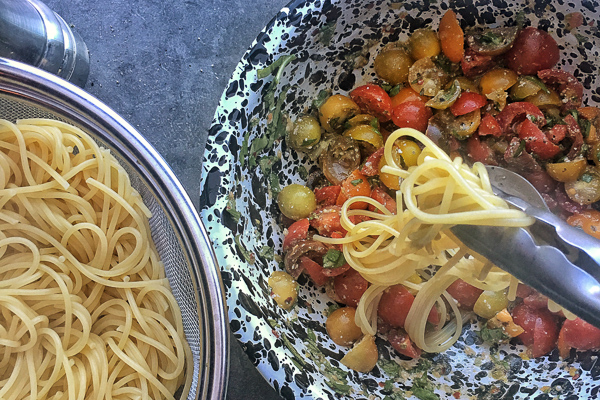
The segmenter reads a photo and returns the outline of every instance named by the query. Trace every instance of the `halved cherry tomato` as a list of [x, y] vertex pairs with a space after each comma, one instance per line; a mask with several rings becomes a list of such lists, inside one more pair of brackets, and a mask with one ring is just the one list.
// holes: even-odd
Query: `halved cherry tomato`
[[467, 139], [467, 155], [474, 161], [483, 163], [487, 165], [497, 165], [497, 162], [494, 156], [494, 152], [489, 146], [486, 142], [481, 141], [479, 136], [476, 133]]
[[534, 358], [540, 357], [552, 351], [556, 346], [559, 330], [556, 318], [551, 312], [544, 308], [536, 309], [522, 303], [518, 305], [513, 309], [512, 314], [514, 322], [523, 328], [524, 332], [518, 336], [524, 345], [529, 347]]
[[565, 138], [567, 133], [567, 125], [557, 124], [558, 125], [554, 125], [547, 133], [547, 136], [552, 143], [557, 144]]
[[408, 86], [403, 88], [395, 95], [391, 97], [392, 107], [393, 108], [404, 102], [409, 101], [421, 101], [425, 104], [429, 99], [427, 96], [421, 95], [411, 87]]
[[407, 333], [402, 330], [398, 329], [391, 329], [386, 335], [389, 342], [394, 349], [399, 353], [410, 358], [416, 358], [420, 357], [421, 353], [421, 349], [415, 346], [410, 339]]
[[480, 125], [478, 129], [478, 134], [481, 136], [485, 136], [489, 135], [493, 136], [498, 137], [502, 135], [502, 130], [496, 118], [489, 114], [486, 114], [481, 120]]
[[373, 115], [383, 122], [389, 121], [391, 117], [392, 103], [390, 97], [386, 91], [378, 85], [372, 84], [368, 84], [358, 87], [350, 92], [350, 96], [363, 112]]
[[392, 120], [396, 126], [400, 128], [409, 127], [424, 133], [427, 127], [429, 118], [432, 116], [432, 111], [427, 107], [426, 107], [424, 102], [416, 100], [418, 101], [407, 101], [400, 104], [392, 109]]
[[414, 301], [414, 296], [409, 292], [405, 286], [398, 284], [399, 285], [394, 285], [384, 290], [378, 305], [378, 316], [386, 323], [393, 327], [399, 328], [404, 327], [405, 321], [407, 316]]
[[[371, 197], [375, 200], [382, 204], [385, 208], [393, 214], [396, 215], [397, 211], [397, 206], [396, 202], [385, 190], [378, 186], [376, 186], [371, 193]], [[375, 211], [375, 206], [369, 206], [370, 211]]]
[[572, 320], [565, 320], [560, 331], [558, 339], [558, 347], [561, 357], [565, 358], [569, 356], [570, 350], [572, 348], [583, 351], [600, 348], [600, 329], [597, 328], [579, 318]]
[[336, 204], [337, 199], [341, 190], [341, 185], [332, 185], [330, 186], [326, 186], [321, 188], [317, 188], [314, 190], [316, 199], [318, 205], [323, 206], [327, 206]]
[[600, 212], [595, 210], [586, 210], [579, 213], [571, 215], [567, 218], [567, 222], [571, 225], [583, 229], [583, 231], [596, 238], [600, 240]]
[[331, 205], [318, 208], [309, 216], [310, 225], [317, 230], [320, 235], [326, 236], [330, 237], [332, 233], [336, 232], [347, 233], [342, 227], [340, 221], [340, 215], [341, 207], [336, 205]]
[[384, 147], [381, 147], [376, 151], [368, 157], [360, 171], [363, 175], [368, 176], [374, 176], [379, 174], [379, 164], [383, 156], [384, 152]]
[[547, 136], [532, 122], [526, 118], [523, 122], [519, 124], [517, 131], [519, 138], [525, 140], [525, 146], [528, 151], [537, 155], [539, 158], [544, 160], [552, 158], [560, 152], [560, 148], [549, 140]]
[[507, 105], [496, 117], [499, 124], [505, 134], [510, 134], [514, 124], [527, 117], [536, 120], [536, 125], [541, 126], [545, 125], [546, 121], [545, 117], [541, 110], [536, 106], [527, 102], [515, 102]]
[[460, 307], [465, 309], [472, 310], [477, 300], [483, 291], [468, 283], [461, 279], [457, 279], [446, 289], [449, 294], [458, 302]]
[[295, 222], [288, 228], [288, 232], [285, 237], [283, 243], [283, 251], [285, 252], [298, 240], [307, 238], [310, 223], [308, 218], [304, 218]]
[[[366, 176], [362, 174], [359, 170], [354, 170], [342, 183], [342, 189], [337, 200], [337, 205], [342, 206], [346, 200], [352, 197], [359, 196], [363, 196], [370, 197], [371, 193], [371, 187]], [[353, 209], [363, 209], [367, 207], [367, 202], [355, 202], [348, 208]]]
[[457, 19], [456, 15], [453, 10], [448, 10], [444, 15], [440, 21], [439, 30], [439, 37], [443, 53], [447, 56], [450, 61], [457, 63], [463, 59], [464, 53], [464, 33]]
[[454, 116], [458, 116], [463, 115], [481, 108], [487, 104], [487, 98], [480, 94], [472, 92], [463, 92], [460, 96], [450, 107], [450, 109]]
[[316, 286], [322, 286], [326, 284], [329, 279], [329, 276], [325, 275], [324, 272], [325, 269], [318, 263], [307, 256], [300, 257], [300, 266], [310, 277]]
[[484, 55], [478, 54], [469, 49], [467, 49], [463, 58], [461, 61], [461, 67], [463, 74], [467, 77], [473, 77], [482, 73], [488, 70], [493, 67], [495, 63], [492, 57], [488, 55]]
[[336, 295], [339, 298], [340, 302], [346, 305], [356, 307], [360, 299], [370, 284], [360, 275], [360, 273], [353, 269], [349, 269], [344, 273], [335, 277], [334, 279], [333, 288]]

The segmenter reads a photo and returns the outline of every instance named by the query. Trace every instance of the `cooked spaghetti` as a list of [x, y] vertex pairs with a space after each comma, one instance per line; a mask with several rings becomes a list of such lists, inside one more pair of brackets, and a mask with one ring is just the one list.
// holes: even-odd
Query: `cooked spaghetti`
[[[505, 201], [494, 195], [484, 165], [477, 163], [471, 168], [459, 158], [452, 159], [423, 134], [410, 128], [396, 130], [387, 140], [384, 152], [386, 163], [381, 172], [397, 176], [402, 182], [396, 196], [397, 213], [393, 214], [374, 199], [362, 196], [352, 197], [344, 203], [341, 213], [341, 224], [348, 232], [344, 239], [318, 238], [324, 242], [342, 244], [346, 261], [372, 284], [360, 299], [355, 321], [365, 334], [374, 335], [377, 331], [377, 305], [384, 290], [391, 285], [401, 284], [418, 293], [406, 319], [405, 329], [417, 346], [428, 352], [440, 352], [449, 348], [459, 337], [462, 327], [461, 312], [446, 290], [456, 279], [460, 278], [481, 289], [496, 291], [510, 287], [514, 297], [517, 280], [468, 249], [451, 234], [449, 227], [459, 224], [506, 226], [528, 226], [534, 221], [519, 210], [509, 209]], [[410, 136], [424, 145], [416, 166], [404, 170], [395, 163], [392, 154], [393, 143], [402, 136]], [[438, 329], [426, 332], [427, 316], [435, 304], [441, 316]], [[374, 207], [376, 211], [350, 209], [351, 204], [358, 201], [365, 202]], [[351, 216], [368, 216], [369, 220], [353, 224]], [[415, 273], [422, 278], [422, 282], [414, 283]]]
[[31, 119], [13, 123], [0, 119], [0, 354], [0, 399], [117, 399], [122, 398], [173, 399], [175, 391], [184, 386], [186, 392], [191, 380], [191, 355], [184, 336], [180, 310], [170, 288], [150, 234], [148, 219], [151, 215], [136, 190], [132, 188], [128, 175], [108, 150], [100, 148], [88, 135], [73, 126], [53, 120]]

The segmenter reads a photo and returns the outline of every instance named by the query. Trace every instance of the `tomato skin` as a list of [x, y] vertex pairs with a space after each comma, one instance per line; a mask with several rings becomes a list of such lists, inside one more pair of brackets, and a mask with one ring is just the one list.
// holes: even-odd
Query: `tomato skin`
[[[382, 204], [390, 212], [395, 215], [397, 214], [397, 204], [395, 200], [384, 190], [380, 187], [375, 187], [371, 193], [371, 197], [375, 200]], [[375, 206], [369, 206], [370, 211], [375, 211]]]
[[373, 115], [378, 118], [382, 122], [386, 122], [390, 120], [392, 107], [392, 103], [390, 97], [386, 91], [378, 85], [372, 84], [368, 84], [359, 87], [350, 92], [350, 96], [363, 112]]
[[567, 133], [567, 125], [557, 124], [552, 127], [546, 134], [552, 143], [557, 144], [565, 138]]
[[481, 108], [487, 104], [487, 98], [480, 94], [472, 92], [463, 92], [460, 96], [450, 107], [450, 109], [454, 116], [459, 116], [464, 115]]
[[298, 240], [307, 238], [310, 223], [308, 218], [304, 218], [295, 222], [288, 228], [288, 232], [285, 237], [283, 243], [283, 251], [285, 252]]
[[317, 203], [321, 206], [326, 206], [335, 205], [338, 197], [341, 190], [341, 185], [330, 185], [332, 186], [327, 186], [320, 188], [314, 190]]
[[523, 328], [524, 332], [518, 336], [524, 345], [531, 349], [532, 357], [536, 358], [540, 357], [550, 352], [556, 347], [559, 331], [558, 325], [555, 317], [551, 312], [544, 308], [536, 309], [522, 303], [518, 305], [513, 309], [512, 314], [514, 322]]
[[565, 358], [569, 356], [570, 350], [572, 348], [583, 351], [600, 348], [600, 330], [592, 325], [579, 318], [572, 320], [565, 320], [560, 331], [558, 341], [558, 346], [561, 357]]
[[368, 157], [360, 171], [363, 175], [368, 176], [374, 176], [379, 174], [379, 164], [384, 154], [384, 147], [381, 147], [373, 153]]
[[519, 74], [528, 75], [533, 75], [542, 70], [551, 68], [558, 62], [560, 55], [559, 49], [555, 40], [546, 31], [531, 27], [527, 27], [520, 31], [511, 49], [505, 55], [508, 67]]
[[439, 30], [439, 37], [442, 50], [449, 60], [455, 63], [459, 62], [463, 59], [464, 53], [464, 33], [457, 19], [455, 12], [448, 9], [440, 21]]
[[502, 134], [502, 129], [496, 118], [489, 114], [486, 114], [481, 120], [480, 125], [478, 131], [479, 136], [488, 136], [500, 137]]
[[421, 353], [421, 349], [415, 346], [410, 339], [407, 333], [402, 330], [393, 329], [386, 333], [387, 338], [391, 345], [397, 352], [410, 358], [416, 358], [420, 357]]
[[414, 301], [414, 297], [403, 285], [397, 284], [385, 289], [381, 297], [378, 307], [378, 316], [386, 323], [393, 327], [399, 328], [404, 327], [405, 321], [407, 316]]
[[583, 231], [596, 238], [600, 240], [600, 212], [596, 210], [586, 210], [579, 213], [574, 214], [568, 217], [567, 222], [571, 225], [583, 229]]
[[519, 138], [525, 140], [525, 146], [528, 151], [537, 155], [539, 158], [544, 160], [552, 158], [560, 152], [560, 147], [551, 142], [545, 134], [539, 129], [537, 125], [532, 122], [528, 119], [526, 119], [517, 126], [517, 131]]
[[421, 132], [425, 132], [428, 124], [429, 118], [433, 115], [431, 110], [421, 101], [416, 100], [412, 101], [407, 101], [400, 104], [392, 109], [392, 120], [396, 126], [400, 128], [409, 127], [417, 130]]
[[369, 283], [364, 279], [360, 273], [353, 269], [349, 269], [344, 273], [335, 277], [333, 285], [334, 291], [340, 302], [346, 305], [356, 307], [363, 293], [367, 290]]
[[310, 277], [315, 284], [315, 285], [319, 287], [325, 285], [329, 279], [329, 276], [325, 275], [324, 272], [325, 270], [320, 264], [306, 256], [300, 257], [300, 266]]
[[[370, 197], [371, 193], [371, 187], [367, 177], [358, 170], [354, 170], [342, 183], [342, 188], [337, 200], [336, 205], [342, 206], [349, 198], [357, 196], [363, 196]], [[360, 201], [354, 203], [349, 206], [349, 209], [363, 209], [367, 208], [368, 203]]]
[[456, 300], [457, 300], [461, 308], [472, 310], [477, 300], [483, 291], [470, 284], [459, 278], [455, 281], [446, 289], [449, 294]]
[[461, 68], [463, 73], [466, 77], [471, 78], [484, 72], [493, 67], [495, 63], [492, 57], [488, 55], [483, 55], [476, 53], [469, 49], [467, 49], [463, 58], [461, 61]]

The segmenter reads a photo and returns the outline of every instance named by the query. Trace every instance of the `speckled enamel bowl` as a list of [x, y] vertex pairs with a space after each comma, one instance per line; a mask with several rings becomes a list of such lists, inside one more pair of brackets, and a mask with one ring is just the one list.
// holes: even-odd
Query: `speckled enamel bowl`
[[[347, 350], [330, 341], [324, 327], [326, 310], [332, 303], [323, 290], [302, 277], [298, 304], [290, 313], [279, 308], [270, 296], [267, 279], [273, 271], [282, 269], [280, 258], [283, 228], [278, 224], [279, 212], [272, 190], [294, 182], [303, 183], [313, 163], [286, 147], [272, 110], [279, 107], [293, 119], [307, 109], [321, 90], [344, 93], [373, 79], [373, 58], [386, 43], [406, 39], [412, 31], [423, 26], [437, 29], [440, 18], [449, 7], [446, 1], [423, 1], [308, 0], [293, 2], [279, 13], [256, 39], [235, 70], [216, 112], [206, 148], [202, 174], [201, 217], [207, 229], [217, 255], [226, 289], [230, 327], [252, 361], [268, 381], [285, 399], [304, 398], [332, 399], [340, 397], [386, 399], [416, 398], [411, 390], [424, 367], [428, 367], [428, 378], [439, 398], [514, 399], [559, 399], [597, 398], [600, 387], [600, 364], [596, 353], [582, 352], [562, 361], [556, 351], [540, 359], [528, 360], [521, 345], [486, 346], [476, 333], [477, 322], [467, 323], [461, 338], [451, 349], [441, 354], [428, 355], [416, 367], [404, 361], [382, 340], [378, 344], [381, 360], [371, 373], [365, 374], [349, 370], [339, 362]], [[464, 26], [494, 26], [515, 24], [518, 20], [547, 30], [560, 42], [562, 68], [575, 74], [586, 88], [585, 102], [589, 105], [600, 103], [598, 77], [600, 34], [596, 25], [600, 15], [598, 1], [524, 1], [478, 0], [450, 2]], [[256, 72], [283, 56], [294, 54], [297, 58], [286, 66], [278, 84], [272, 74], [260, 79]], [[581, 26], [572, 22], [583, 16]]]

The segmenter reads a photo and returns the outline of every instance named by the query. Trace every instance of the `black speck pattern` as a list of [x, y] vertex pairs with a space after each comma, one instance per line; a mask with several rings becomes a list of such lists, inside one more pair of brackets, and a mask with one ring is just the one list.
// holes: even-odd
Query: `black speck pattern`
[[[559, 43], [562, 53], [559, 67], [573, 73], [586, 85], [586, 105], [597, 105], [600, 35], [597, 25], [600, 15], [597, 1], [532, 0], [526, 1], [489, 0], [463, 1], [424, 1], [308, 0], [293, 2], [279, 13], [255, 40], [238, 65], [216, 111], [206, 147], [202, 169], [201, 216], [212, 242], [225, 285], [231, 329], [261, 373], [285, 399], [335, 399], [341, 397], [326, 384], [322, 371], [323, 365], [309, 358], [305, 343], [308, 326], [315, 332], [318, 346], [331, 365], [345, 369], [339, 362], [346, 350], [332, 343], [324, 330], [325, 312], [331, 303], [324, 291], [305, 281], [300, 289], [299, 304], [290, 313], [280, 309], [270, 297], [266, 282], [271, 272], [282, 269], [277, 261], [259, 255], [265, 245], [280, 251], [283, 231], [278, 222], [278, 209], [269, 189], [269, 178], [259, 166], [249, 167], [248, 158], [239, 159], [246, 137], [250, 142], [265, 135], [268, 116], [262, 98], [272, 84], [273, 76], [258, 80], [256, 72], [282, 55], [293, 54], [298, 57], [285, 70], [276, 93], [289, 84], [283, 110], [293, 119], [303, 113], [321, 90], [343, 93], [374, 78], [373, 59], [386, 43], [406, 40], [412, 30], [422, 27], [437, 29], [441, 16], [450, 6], [457, 12], [464, 28], [470, 25], [502, 26], [524, 20], [526, 26], [538, 26], [548, 30]], [[479, 327], [475, 321], [447, 355], [427, 355], [433, 366], [429, 374], [440, 398], [507, 399], [580, 399], [597, 398], [600, 387], [600, 365], [597, 352], [574, 353], [569, 360], [562, 360], [554, 353], [538, 360], [527, 360], [522, 346], [510, 345], [488, 347], [471, 332]], [[286, 147], [282, 140], [277, 140], [272, 148], [256, 156], [273, 156], [282, 158], [272, 170], [278, 174], [280, 187], [294, 182], [303, 184], [302, 169], [310, 170], [311, 163]], [[388, 393], [384, 386], [390, 379], [382, 368], [375, 368], [371, 375], [348, 371], [347, 378], [352, 391], [348, 398], [383, 399]], [[573, 30], [568, 29], [566, 18], [575, 11], [583, 14], [584, 24]], [[237, 222], [225, 210], [231, 195], [235, 198], [235, 207], [242, 215]], [[386, 343], [380, 343], [380, 356], [403, 362]], [[247, 251], [253, 253], [255, 262], [249, 263], [233, 241], [237, 235]], [[302, 358], [303, 369], [283, 341], [284, 336]], [[403, 380], [394, 382], [396, 387], [411, 389], [410, 371]], [[333, 25], [334, 31], [331, 41], [324, 40], [321, 28]], [[502, 359], [505, 370], [501, 378], [493, 364]]]

